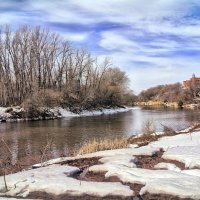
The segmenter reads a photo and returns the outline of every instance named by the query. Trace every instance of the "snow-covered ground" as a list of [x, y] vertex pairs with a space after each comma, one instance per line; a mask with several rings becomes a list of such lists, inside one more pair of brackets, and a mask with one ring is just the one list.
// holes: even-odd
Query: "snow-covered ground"
[[81, 181], [73, 178], [69, 176], [71, 176], [79, 171], [79, 169], [75, 167], [56, 165], [51, 165], [51, 166], [39, 168], [34, 170], [30, 170], [6, 176], [6, 180], [8, 187], [8, 192], [4, 193], [2, 192], [5, 188], [4, 184], [3, 177], [0, 177], [0, 191], [1, 191], [0, 195], [17, 196], [26, 197], [32, 192], [36, 191], [50, 193], [48, 194], [60, 195], [64, 194], [80, 196], [81, 195], [93, 195], [102, 197], [105, 196], [112, 195], [129, 196], [134, 195], [133, 191], [129, 187], [124, 185], [120, 183], [111, 183], [91, 182]]
[[[90, 166], [88, 169], [89, 172], [105, 172], [105, 178], [116, 176], [124, 183], [139, 184], [143, 186], [140, 191], [140, 195], [144, 195], [148, 193], [159, 195], [163, 194], [175, 196], [182, 198], [200, 199], [200, 131], [197, 132], [185, 133], [173, 136], [162, 137], [157, 141], [149, 143], [147, 146], [139, 147], [136, 145], [130, 145], [128, 148], [122, 149], [102, 151], [84, 155], [80, 155], [75, 157], [68, 157], [51, 160], [45, 163], [35, 165], [35, 169], [30, 170], [6, 176], [7, 184], [9, 188], [8, 192], [2, 192], [4, 188], [4, 184], [3, 177], [0, 177], [0, 196], [6, 194], [14, 197], [17, 195], [23, 197], [27, 196], [30, 192], [37, 191], [41, 191], [57, 195], [61, 194], [80, 195], [84, 195], [85, 194], [98, 196], [100, 197], [109, 195], [134, 196], [134, 187], [130, 188], [130, 187], [119, 182], [115, 183], [105, 182], [91, 182], [79, 181], [69, 176], [80, 170], [76, 167], [72, 167], [65, 165], [60, 165], [63, 161], [72, 160], [76, 160], [82, 158], [100, 157], [100, 164]], [[138, 168], [138, 160], [137, 156], [144, 155], [150, 157], [161, 149], [165, 150], [162, 157], [166, 162], [161, 162], [152, 167], [152, 169]], [[176, 164], [176, 162], [170, 163], [168, 159], [178, 161], [185, 165], [185, 169], [180, 169]]]

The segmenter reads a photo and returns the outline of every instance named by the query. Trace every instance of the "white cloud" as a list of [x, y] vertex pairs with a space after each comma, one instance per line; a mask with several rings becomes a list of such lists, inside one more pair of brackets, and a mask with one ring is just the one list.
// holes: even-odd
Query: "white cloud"
[[[184, 14], [190, 14], [190, 9], [193, 1], [179, 0], [175, 1], [169, 0], [155, 0], [150, 3], [146, 0], [109, 0], [111, 1], [103, 0], [99, 1], [87, 0], [81, 1], [77, 0], [59, 1], [40, 1], [36, 0], [31, 2], [31, 9], [40, 10], [44, 12], [48, 15], [48, 20], [52, 22], [59, 22], [87, 24], [94, 24], [100, 22], [108, 22], [128, 24], [129, 26], [133, 26], [148, 32], [157, 34], [162, 33], [186, 35], [198, 35], [200, 28], [199, 22], [197, 25], [192, 25], [188, 24], [181, 25], [181, 23], [184, 19]], [[180, 22], [178, 26], [172, 23], [175, 20]]]
[[[2, 12], [0, 15], [0, 24], [10, 23], [15, 25], [29, 22], [37, 24], [66, 23], [83, 25], [87, 29], [80, 32], [79, 29], [73, 31], [63, 32], [64, 28], [60, 33], [68, 40], [82, 44], [90, 41], [95, 46], [94, 50], [101, 56], [107, 55], [113, 58], [114, 63], [127, 71], [132, 81], [131, 85], [138, 91], [153, 85], [163, 83], [180, 81], [195, 72], [200, 74], [200, 57], [193, 55], [185, 55], [180, 53], [184, 50], [189, 52], [200, 51], [200, 20], [192, 16], [193, 7], [200, 4], [198, 0], [108, 0], [102, 0], [98, 1], [90, 0], [56, 0], [52, 1], [46, 0], [29, 0], [23, 9], [27, 12], [36, 13], [41, 13], [43, 17], [23, 15], [17, 12]], [[90, 27], [95, 27], [100, 23], [122, 24], [121, 28], [106, 30], [101, 29], [92, 31]], [[98, 44], [102, 49], [100, 52], [96, 47]], [[93, 40], [92, 36], [96, 38], [93, 42], [89, 40]], [[6, 7], [6, 3], [0, 5]], [[98, 53], [103, 51], [105, 53]]]
[[139, 48], [140, 46], [135, 42], [129, 39], [119, 32], [119, 33], [115, 31], [105, 31], [107, 32], [102, 32], [101, 37], [101, 41], [100, 39], [99, 45], [105, 49], [110, 50], [121, 50], [133, 48]]
[[102, 33], [102, 38], [99, 44], [106, 50], [109, 50], [107, 56], [112, 57], [115, 64], [119, 65], [122, 69], [126, 71], [131, 81], [131, 87], [138, 93], [140, 90], [160, 84], [174, 83], [179, 81], [180, 82], [190, 77], [193, 72], [200, 73], [200, 57], [194, 56], [176, 55], [175, 53], [179, 52], [183, 50], [187, 51], [194, 50], [200, 50], [200, 38], [186, 38], [179, 41], [174, 40], [166, 38], [159, 38], [155, 37], [148, 41], [139, 41], [132, 39], [128, 37], [126, 31], [107, 31]]
[[87, 33], [76, 33], [70, 32], [68, 33], [61, 33], [62, 37], [67, 40], [69, 41], [76, 42], [82, 42], [84, 41], [89, 37], [90, 33], [85, 32]]

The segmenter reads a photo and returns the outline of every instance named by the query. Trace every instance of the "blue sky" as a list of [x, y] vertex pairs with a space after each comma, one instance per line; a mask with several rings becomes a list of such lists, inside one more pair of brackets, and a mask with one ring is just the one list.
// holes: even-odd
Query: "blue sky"
[[194, 73], [200, 76], [200, 0], [101, 0], [97, 1], [93, 0], [0, 0], [0, 25], [9, 24], [14, 28], [24, 24], [28, 24], [32, 26], [38, 25], [49, 28], [50, 30], [59, 32], [64, 38], [72, 42], [75, 46], [89, 49], [93, 55], [98, 55], [100, 58], [106, 56], [111, 57], [115, 65], [126, 71], [131, 81], [130, 86], [136, 93], [149, 87], [161, 84], [180, 82], [190, 77]]

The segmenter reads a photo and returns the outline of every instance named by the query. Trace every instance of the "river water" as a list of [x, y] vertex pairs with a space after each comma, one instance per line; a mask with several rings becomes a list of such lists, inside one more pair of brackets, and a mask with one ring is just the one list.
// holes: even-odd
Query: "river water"
[[[12, 159], [15, 160], [24, 158], [28, 155], [36, 155], [41, 154], [42, 149], [51, 138], [52, 140], [51, 153], [51, 157], [55, 158], [60, 156], [62, 154], [67, 155], [74, 150], [79, 148], [86, 141], [93, 138], [116, 137], [128, 137], [142, 132], [142, 127], [145, 122], [149, 120], [153, 122], [157, 131], [162, 131], [163, 127], [161, 124], [171, 127], [177, 130], [185, 128], [189, 126], [194, 122], [198, 122], [200, 119], [200, 111], [184, 110], [178, 110], [158, 108], [157, 109], [134, 107], [133, 109], [127, 112], [118, 113], [109, 115], [93, 116], [72, 117], [54, 120], [21, 122], [15, 123], [4, 123], [0, 124], [0, 138], [3, 138], [8, 145], [12, 154]], [[1, 143], [0, 150], [0, 157], [5, 153], [5, 146]]]

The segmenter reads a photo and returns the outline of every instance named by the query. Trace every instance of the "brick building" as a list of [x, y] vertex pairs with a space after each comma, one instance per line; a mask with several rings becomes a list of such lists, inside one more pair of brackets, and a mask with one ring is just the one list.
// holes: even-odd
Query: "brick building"
[[200, 77], [196, 77], [194, 73], [192, 77], [192, 78], [188, 80], [183, 81], [183, 88], [186, 89], [193, 87], [192, 88], [200, 87]]

